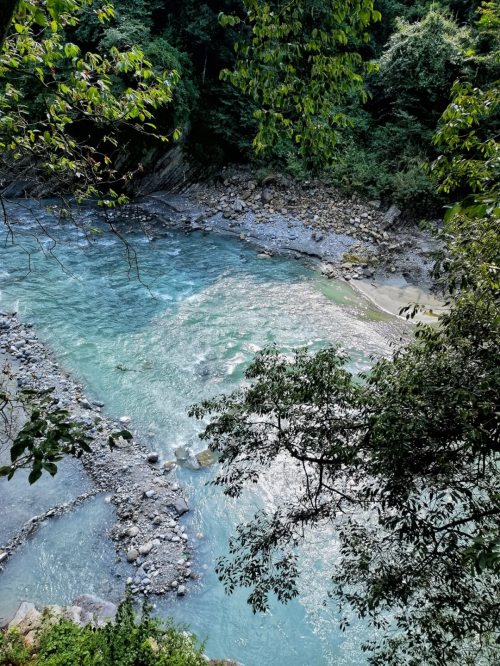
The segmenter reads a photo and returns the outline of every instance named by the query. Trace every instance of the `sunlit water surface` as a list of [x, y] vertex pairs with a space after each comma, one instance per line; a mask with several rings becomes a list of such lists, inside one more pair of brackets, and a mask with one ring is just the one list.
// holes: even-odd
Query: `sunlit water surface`
[[[362, 302], [347, 284], [328, 282], [293, 259], [258, 260], [254, 247], [215, 234], [187, 236], [175, 231], [154, 243], [135, 237], [144, 282], [156, 277], [150, 292], [135, 280], [128, 281], [122, 243], [104, 236], [95, 246], [82, 252], [73, 245], [60, 246], [57, 254], [72, 277], [38, 251], [32, 256], [32, 272], [26, 276], [26, 254], [18, 248], [0, 248], [0, 309], [13, 310], [36, 325], [36, 333], [52, 347], [62, 365], [84, 384], [88, 398], [103, 400], [111, 417], [131, 416], [135, 436], [160, 452], [164, 460], [172, 460], [174, 448], [187, 443], [196, 450], [203, 448], [197, 437], [202, 425], [187, 417], [187, 407], [200, 399], [234, 389], [243, 379], [243, 373], [256, 351], [275, 341], [283, 351], [303, 345], [315, 350], [329, 343], [340, 343], [352, 354], [351, 369], [368, 369], [371, 356], [388, 353], [387, 334], [394, 324]], [[359, 649], [364, 627], [355, 623], [345, 635], [337, 630], [335, 606], [325, 600], [336, 549], [334, 536], [324, 532], [303, 550], [301, 596], [285, 607], [273, 602], [269, 613], [253, 615], [243, 590], [227, 597], [213, 570], [216, 557], [227, 552], [227, 540], [238, 522], [252, 515], [256, 507], [272, 505], [276, 494], [287, 482], [285, 470], [278, 468], [257, 490], [236, 501], [224, 497], [220, 491], [205, 485], [215, 472], [177, 472], [193, 510], [183, 519], [191, 539], [194, 567], [201, 579], [191, 586], [188, 597], [156, 600], [157, 614], [187, 623], [200, 638], [207, 638], [206, 651], [211, 657], [233, 657], [248, 666], [359, 665], [365, 661]], [[116, 554], [105, 533], [114, 523], [114, 508], [99, 495], [67, 514], [44, 523], [38, 533], [22, 546], [0, 574], [0, 618], [12, 614], [21, 598], [41, 603], [68, 603], [80, 593], [89, 592], [117, 599], [131, 570], [127, 564], [115, 562]], [[65, 501], [88, 489], [89, 483], [80, 470], [68, 465], [63, 473], [28, 492], [24, 475], [10, 483], [0, 480], [0, 510], [17, 518], [3, 521], [10, 537], [15, 521], [59, 501]]]

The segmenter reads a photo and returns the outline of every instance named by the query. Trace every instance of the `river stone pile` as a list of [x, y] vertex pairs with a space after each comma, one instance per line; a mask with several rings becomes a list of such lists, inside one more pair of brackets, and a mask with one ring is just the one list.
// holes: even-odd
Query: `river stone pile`
[[52, 508], [43, 515], [32, 518], [4, 548], [0, 548], [0, 556], [4, 562], [22, 541], [35, 532], [43, 520], [61, 514], [98, 492], [111, 493], [107, 499], [116, 506], [117, 523], [110, 532], [118, 555], [130, 562], [131, 570], [128, 581], [133, 593], [160, 594], [174, 590], [178, 596], [184, 596], [188, 590], [187, 583], [196, 577], [191, 570], [189, 551], [189, 539], [184, 526], [179, 525], [179, 518], [189, 510], [174, 473], [175, 464], [162, 465], [158, 454], [132, 440], [116, 439], [117, 447], [110, 451], [107, 438], [113, 433], [130, 427], [128, 416], [114, 421], [100, 413], [104, 403], [87, 399], [80, 385], [76, 384], [52, 359], [50, 353], [35, 335], [31, 324], [23, 324], [13, 315], [0, 312], [0, 358], [11, 367], [19, 387], [42, 389], [53, 387], [52, 404], [56, 407], [69, 410], [71, 420], [86, 423], [90, 428], [89, 434], [93, 437], [92, 454], [84, 454], [81, 459], [94, 484], [94, 491], [62, 505]]
[[279, 174], [270, 174], [259, 182], [247, 170], [230, 170], [219, 180], [209, 180], [197, 197], [199, 203], [204, 204], [207, 218], [221, 212], [226, 219], [241, 220], [248, 211], [255, 213], [255, 223], [267, 223], [277, 214], [285, 215], [291, 220], [297, 220], [310, 224], [315, 240], [319, 241], [323, 231], [333, 230], [338, 234], [348, 235], [355, 239], [366, 241], [382, 241], [388, 238], [386, 230], [396, 225], [400, 218], [401, 212], [393, 205], [385, 212], [380, 201], [363, 202], [355, 196], [347, 199], [328, 183], [321, 183], [316, 180], [297, 183]]
[[[259, 181], [251, 170], [239, 167], [225, 169], [220, 177], [208, 181], [198, 188], [194, 196], [204, 215], [191, 222], [192, 229], [202, 228], [206, 231], [216, 226], [220, 228], [219, 217], [230, 228], [244, 232], [239, 234], [240, 240], [245, 240], [249, 231], [253, 239], [272, 240], [259, 250], [258, 257], [267, 260], [272, 254], [269, 249], [277, 251], [284, 249], [296, 252], [296, 258], [306, 255], [323, 261], [322, 271], [328, 278], [359, 279], [373, 278], [375, 274], [390, 275], [396, 272], [418, 281], [427, 276], [429, 264], [427, 260], [428, 240], [417, 227], [405, 220], [396, 205], [385, 206], [379, 201], [363, 201], [358, 197], [346, 198], [329, 183], [314, 180], [297, 183], [279, 174], [271, 174]], [[310, 241], [304, 243], [304, 233]], [[343, 243], [344, 249], [339, 252], [339, 248]]]

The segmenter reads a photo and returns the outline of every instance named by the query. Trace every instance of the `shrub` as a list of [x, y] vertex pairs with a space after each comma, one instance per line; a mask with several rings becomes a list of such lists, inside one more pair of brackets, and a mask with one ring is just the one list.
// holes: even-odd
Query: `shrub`
[[0, 640], [0, 666], [26, 666], [35, 664], [37, 666], [205, 666], [206, 662], [203, 656], [204, 645], [197, 642], [196, 637], [187, 633], [184, 627], [175, 626], [171, 620], [164, 623], [150, 616], [151, 607], [145, 603], [140, 618], [136, 618], [132, 605], [130, 592], [119, 606], [115, 623], [96, 628], [90, 625], [83, 627], [64, 619], [55, 624], [47, 626], [41, 633], [39, 647], [36, 653], [23, 647], [22, 640], [18, 633], [14, 630]]

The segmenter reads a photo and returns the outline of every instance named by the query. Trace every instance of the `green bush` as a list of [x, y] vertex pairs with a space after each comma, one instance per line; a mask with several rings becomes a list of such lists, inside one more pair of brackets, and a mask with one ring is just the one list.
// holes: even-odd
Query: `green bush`
[[4, 637], [0, 638], [0, 666], [25, 666], [33, 664], [37, 666], [202, 666], [206, 664], [203, 654], [204, 644], [199, 644], [194, 636], [188, 634], [183, 627], [176, 626], [170, 621], [164, 623], [150, 616], [151, 607], [145, 604], [138, 620], [133, 610], [130, 592], [119, 606], [115, 624], [110, 624], [97, 628], [88, 625], [83, 628], [66, 619], [54, 624], [50, 624], [41, 632], [39, 648], [34, 657], [33, 652], [24, 648], [20, 636], [15, 630]]

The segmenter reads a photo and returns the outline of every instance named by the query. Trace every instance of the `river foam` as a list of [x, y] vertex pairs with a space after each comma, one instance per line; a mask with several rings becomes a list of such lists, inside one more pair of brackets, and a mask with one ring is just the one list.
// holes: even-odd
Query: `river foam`
[[[329, 282], [297, 261], [278, 258], [260, 262], [252, 245], [212, 234], [187, 236], [174, 230], [138, 248], [143, 279], [155, 278], [151, 293], [136, 281], [127, 279], [122, 245], [97, 243], [83, 253], [70, 245], [59, 247], [59, 257], [75, 277], [62, 273], [57, 263], [35, 252], [32, 273], [26, 277], [25, 257], [17, 248], [0, 249], [0, 261], [10, 276], [0, 279], [0, 308], [15, 310], [35, 323], [37, 333], [52, 347], [60, 363], [82, 382], [89, 397], [106, 403], [105, 411], [113, 418], [130, 414], [135, 434], [168, 460], [179, 445], [190, 445], [195, 451], [204, 448], [197, 438], [201, 425], [187, 417], [187, 407], [200, 399], [236, 388], [244, 379], [244, 371], [256, 351], [275, 341], [283, 350], [306, 346], [316, 350], [329, 343], [343, 345], [351, 354], [352, 371], [369, 369], [372, 357], [390, 353], [386, 336], [394, 331], [391, 319], [375, 311], [345, 283]], [[272, 504], [273, 482], [265, 482], [237, 502], [206, 486], [214, 470], [198, 472], [178, 471], [179, 480], [194, 510], [184, 520], [189, 533], [203, 535], [193, 544], [193, 569], [201, 577], [186, 598], [156, 601], [158, 614], [187, 622], [202, 639], [208, 636], [207, 653], [230, 656], [248, 666], [359, 665], [364, 661], [359, 649], [363, 626], [356, 624], [347, 636], [337, 630], [335, 608], [324, 604], [331, 569], [336, 556], [334, 535], [326, 533], [304, 550], [301, 597], [285, 608], [272, 601], [269, 613], [253, 616], [242, 590], [227, 598], [214, 572], [214, 559], [227, 552], [227, 541], [236, 524], [252, 515], [255, 508]], [[109, 593], [110, 580], [123, 584], [112, 562], [114, 550], [105, 535], [110, 526], [106, 511], [97, 498], [77, 514], [61, 517], [55, 527], [38, 533], [1, 576], [0, 583], [10, 581], [0, 597], [21, 595], [43, 603], [65, 603], [76, 595], [68, 586], [68, 577], [58, 575], [62, 565], [82, 572], [74, 579], [87, 582], [89, 590], [103, 597]], [[97, 538], [86, 540], [72, 535], [78, 518]], [[101, 549], [103, 566], [93, 564], [97, 540]], [[24, 570], [34, 573], [20, 585]], [[172, 299], [154, 298], [154, 294], [171, 295]]]

